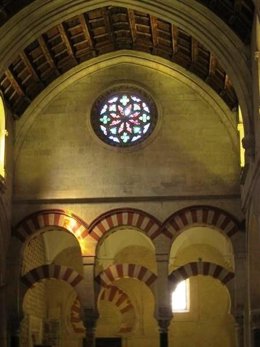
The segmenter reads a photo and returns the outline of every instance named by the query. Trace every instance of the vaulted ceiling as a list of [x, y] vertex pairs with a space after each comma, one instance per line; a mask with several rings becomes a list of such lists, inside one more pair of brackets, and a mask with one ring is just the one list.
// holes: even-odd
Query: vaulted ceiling
[[[33, 100], [49, 83], [68, 70], [82, 62], [109, 52], [123, 49], [140, 51], [159, 56], [178, 64], [201, 78], [216, 91], [231, 109], [235, 109], [237, 105], [237, 98], [230, 79], [220, 64], [216, 56], [188, 33], [173, 24], [152, 15], [124, 7], [116, 7], [108, 6], [86, 12], [61, 22], [42, 34], [14, 57], [7, 69], [0, 74], [0, 88], [8, 104], [15, 115], [20, 116]], [[236, 33], [244, 42], [248, 42], [250, 36], [252, 19], [254, 7], [250, 0], [233, 0], [211, 1], [201, 0], [201, 2], [222, 18]], [[24, 6], [32, 1], [26, 0], [17, 2], [10, 0], [6, 0], [2, 6], [2, 23]]]
[[[195, 0], [203, 5], [213, 12], [229, 25], [229, 26], [245, 43], [249, 43], [254, 11], [254, 4], [252, 0]], [[31, 3], [32, 3], [36, 0], [2, 0], [0, 7], [0, 25], [2, 25], [11, 17], [24, 7]]]

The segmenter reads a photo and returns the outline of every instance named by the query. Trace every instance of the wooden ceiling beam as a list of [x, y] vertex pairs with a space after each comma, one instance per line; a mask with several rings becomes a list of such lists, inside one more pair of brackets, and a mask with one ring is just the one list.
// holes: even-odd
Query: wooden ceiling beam
[[94, 46], [92, 38], [90, 34], [89, 28], [89, 24], [86, 17], [82, 14], [83, 15], [79, 15], [79, 20], [81, 25], [82, 31], [84, 35], [86, 40], [88, 43], [90, 48], [95, 56], [97, 55], [97, 53]]
[[192, 37], [191, 42], [191, 55], [192, 65], [196, 65], [198, 58], [198, 41]]
[[215, 56], [187, 33], [171, 23], [163, 21], [148, 14], [136, 12], [132, 9], [124, 9], [112, 7], [101, 9], [97, 12], [83, 13], [65, 22], [61, 23], [42, 35], [32, 44], [10, 62], [9, 68], [5, 73], [6, 79], [2, 79], [2, 88], [3, 92], [11, 102], [11, 106], [21, 115], [24, 110], [24, 106], [28, 102], [26, 93], [33, 98], [50, 82], [73, 66], [83, 61], [115, 49], [125, 48], [123, 42], [127, 41], [127, 49], [134, 49], [163, 56], [192, 71], [209, 84], [214, 90], [224, 95], [223, 100], [230, 105], [235, 103], [235, 92], [229, 79], [219, 64]]
[[178, 50], [178, 29], [175, 25], [171, 24], [171, 29], [172, 45], [172, 56], [174, 56]]
[[216, 57], [211, 53], [210, 55], [209, 68], [209, 77], [215, 74], [217, 61]]
[[60, 34], [62, 40], [65, 45], [69, 56], [71, 56], [77, 64], [77, 60], [74, 53], [71, 43], [69, 39], [66, 31], [62, 22], [61, 24], [57, 25], [58, 30]]
[[158, 23], [157, 18], [151, 15], [150, 16], [150, 22], [152, 38], [153, 46], [153, 51], [155, 52], [157, 47], [158, 47], [159, 42], [158, 33]]
[[116, 41], [113, 28], [113, 21], [111, 15], [111, 11], [107, 8], [103, 10], [103, 14], [105, 26], [106, 32], [111, 39], [111, 40], [113, 44], [115, 48], [116, 46]]
[[44, 85], [42, 81], [39, 76], [30, 60], [25, 52], [24, 51], [19, 54], [19, 55], [24, 64], [30, 72], [34, 79], [36, 81], [40, 83], [43, 88], [44, 86]]
[[29, 97], [28, 97], [23, 89], [23, 88], [15, 78], [13, 74], [10, 69], [7, 69], [5, 72], [5, 73], [11, 84], [15, 90], [18, 95], [22, 97], [26, 97], [27, 99], [31, 101]]
[[52, 69], [55, 71], [56, 75], [60, 75], [60, 73], [51, 54], [45, 41], [42, 35], [38, 38], [38, 42], [40, 46], [46, 60], [51, 68]]
[[135, 15], [133, 10], [132, 9], [128, 9], [128, 14], [130, 30], [133, 44], [133, 47], [135, 47], [136, 43], [137, 36], [136, 29]]

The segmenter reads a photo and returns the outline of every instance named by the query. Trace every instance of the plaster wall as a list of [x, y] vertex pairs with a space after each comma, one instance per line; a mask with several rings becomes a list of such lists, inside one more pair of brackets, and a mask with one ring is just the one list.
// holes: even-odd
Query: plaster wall
[[[203, 194], [236, 194], [239, 186], [237, 173], [239, 169], [238, 154], [238, 139], [234, 144], [235, 118], [229, 120], [233, 133], [231, 137], [214, 109], [205, 102], [202, 97], [188, 86], [175, 79], [154, 70], [129, 64], [122, 64], [92, 74], [81, 79], [66, 89], [51, 101], [37, 117], [24, 138], [23, 144], [17, 157], [15, 168], [15, 197], [20, 199], [55, 198], [80, 198], [160, 196]], [[146, 142], [132, 150], [116, 150], [100, 142], [91, 128], [89, 120], [91, 108], [95, 99], [105, 90], [119, 81], [129, 81], [145, 87], [154, 98], [158, 106], [159, 118], [157, 129]]]

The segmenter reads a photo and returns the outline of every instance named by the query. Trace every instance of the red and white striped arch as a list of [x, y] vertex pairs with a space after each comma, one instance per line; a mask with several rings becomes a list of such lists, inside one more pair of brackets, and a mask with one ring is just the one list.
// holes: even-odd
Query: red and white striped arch
[[74, 301], [71, 308], [71, 322], [73, 330], [76, 334], [84, 334], [85, 332], [85, 328], [80, 316], [80, 301], [78, 297], [74, 299]]
[[45, 279], [55, 279], [64, 281], [74, 288], [76, 289], [84, 279], [82, 275], [81, 275], [73, 269], [65, 266], [54, 264], [50, 264], [48, 265], [43, 265], [33, 269], [20, 278], [22, 282], [27, 288], [31, 288], [35, 283]]
[[225, 285], [234, 278], [234, 273], [229, 271], [223, 267], [217, 264], [209, 262], [191, 262], [180, 267], [175, 270], [169, 275], [169, 279], [173, 286], [177, 286], [177, 283], [190, 277], [199, 275], [210, 276], [221, 281]]
[[[128, 333], [132, 331], [134, 325], [135, 315], [134, 308], [129, 299], [128, 295], [124, 291], [119, 288], [115, 286], [110, 286], [102, 289], [99, 299], [101, 301], [108, 301], [114, 304], [119, 310], [122, 315], [122, 322], [120, 328], [119, 333], [122, 334]], [[78, 298], [75, 298], [71, 308], [71, 322], [73, 330], [76, 334], [85, 334], [85, 328], [81, 319], [80, 314], [80, 302]], [[129, 313], [132, 319], [130, 319], [133, 325], [129, 325]]]
[[[119, 310], [122, 315], [122, 322], [120, 328], [119, 333], [123, 334], [131, 332], [133, 329], [135, 321], [135, 313], [134, 308], [127, 294], [121, 289], [115, 286], [108, 286], [110, 287], [103, 288], [103, 289], [100, 296], [100, 301], [105, 300], [103, 301], [108, 301], [114, 304]], [[129, 324], [129, 319], [131, 322], [131, 324]]]
[[109, 211], [103, 214], [93, 221], [89, 227], [89, 234], [92, 238], [98, 242], [105, 233], [117, 227], [124, 226], [129, 226], [138, 229], [142, 231], [153, 241], [160, 233], [161, 229], [161, 223], [155, 218], [151, 215], [141, 210], [127, 208], [118, 209]]
[[67, 212], [63, 210], [54, 209], [56, 210], [45, 210], [39, 211], [30, 215], [24, 219], [15, 227], [13, 235], [17, 238], [22, 242], [25, 242], [27, 238], [42, 229], [49, 227], [54, 227], [61, 228], [65, 229], [75, 235], [76, 238], [81, 239], [85, 238], [88, 234], [88, 226], [78, 217], [73, 214]]
[[162, 228], [163, 232], [168, 238], [172, 240], [188, 227], [202, 225], [216, 228], [220, 230], [230, 238], [239, 231], [239, 224], [233, 216], [222, 210], [218, 208], [209, 206], [191, 206], [183, 209], [171, 215], [163, 224]]
[[110, 302], [114, 304], [119, 310], [122, 314], [131, 310], [133, 310], [133, 306], [130, 301], [128, 296], [124, 291], [119, 288], [115, 286], [109, 286], [105, 288], [104, 287], [100, 295], [100, 300], [105, 300]]
[[157, 278], [157, 275], [156, 275], [145, 267], [141, 266], [142, 265], [130, 264], [115, 264], [117, 265], [112, 265], [110, 266], [96, 277], [96, 280], [104, 287], [108, 287], [115, 281], [121, 278], [134, 278], [139, 280], [143, 282], [149, 287], [151, 287], [154, 283]]

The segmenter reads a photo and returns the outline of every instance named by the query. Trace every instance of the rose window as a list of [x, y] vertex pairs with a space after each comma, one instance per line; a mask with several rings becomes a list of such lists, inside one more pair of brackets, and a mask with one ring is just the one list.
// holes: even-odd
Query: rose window
[[110, 93], [96, 102], [94, 109], [92, 112], [92, 125], [96, 133], [102, 140], [111, 145], [124, 147], [133, 145], [139, 143], [149, 136], [155, 127], [156, 119], [156, 109], [154, 104], [150, 98], [142, 92], [132, 92], [128, 91], [126, 92]]

